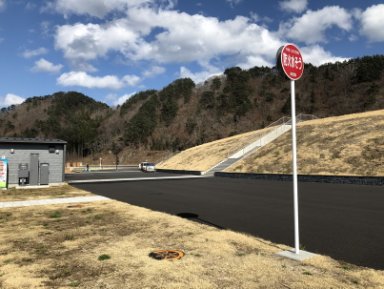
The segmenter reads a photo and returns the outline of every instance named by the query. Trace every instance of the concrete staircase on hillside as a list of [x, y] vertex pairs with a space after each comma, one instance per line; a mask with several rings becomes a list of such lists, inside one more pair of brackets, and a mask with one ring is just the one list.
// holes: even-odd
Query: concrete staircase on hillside
[[[219, 172], [224, 170], [233, 164], [246, 156], [251, 153], [270, 143], [291, 129], [291, 119], [287, 117], [284, 117], [273, 123], [268, 126], [272, 129], [262, 136], [235, 153], [230, 156], [217, 164], [209, 170], [201, 174], [209, 176], [214, 175], [215, 172]], [[307, 120], [316, 119], [317, 117], [313, 115], [303, 114], [299, 114], [297, 117], [297, 122], [299, 122]]]
[[288, 119], [284, 119], [283, 122], [264, 135], [243, 148], [217, 164], [209, 170], [203, 173], [205, 175], [214, 175], [215, 172], [219, 172], [224, 170], [247, 155], [262, 147], [271, 142], [283, 134], [291, 129], [291, 125], [286, 123], [290, 121]]
[[242, 158], [246, 155], [268, 144], [283, 134], [291, 129], [291, 125], [286, 124], [282, 124], [284, 125], [279, 126], [260, 138], [252, 143], [246, 146], [231, 156], [229, 157], [232, 158]]
[[203, 174], [209, 176], [214, 175], [215, 172], [219, 172], [224, 170], [228, 167], [235, 163], [236, 162], [242, 158], [234, 158], [230, 157], [219, 163], [212, 168]]

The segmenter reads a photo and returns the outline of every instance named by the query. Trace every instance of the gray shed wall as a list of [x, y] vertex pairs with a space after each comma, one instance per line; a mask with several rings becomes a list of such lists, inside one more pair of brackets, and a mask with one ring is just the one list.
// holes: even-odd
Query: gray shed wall
[[[4, 144], [0, 144], [0, 156], [5, 156], [9, 163], [8, 178], [8, 184], [18, 184], [18, 167], [19, 163], [28, 163], [30, 169], [30, 153], [39, 153], [39, 163], [49, 163], [49, 183], [60, 183], [64, 181], [64, 168], [65, 146], [64, 144], [38, 144], [22, 143], [6, 144], [2, 143]], [[56, 152], [58, 149], [58, 153], [54, 152], [50, 154], [49, 149], [50, 147], [54, 147]], [[10, 149], [14, 149], [14, 153], [12, 154]]]

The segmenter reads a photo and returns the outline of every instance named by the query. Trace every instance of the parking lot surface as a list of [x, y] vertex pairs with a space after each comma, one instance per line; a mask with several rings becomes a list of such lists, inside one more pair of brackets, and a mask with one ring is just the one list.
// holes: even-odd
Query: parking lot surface
[[128, 168], [130, 169], [118, 170], [114, 170], [94, 171], [77, 173], [65, 174], [65, 178], [67, 182], [82, 180], [106, 180], [125, 179], [152, 178], [156, 177], [156, 178], [176, 176], [182, 176], [182, 175], [160, 172], [143, 172], [136, 168]]
[[[130, 182], [75, 184], [74, 185], [97, 194], [129, 203], [135, 205], [186, 217], [220, 228], [229, 229], [250, 234], [275, 242], [293, 246], [294, 242], [293, 223], [293, 203], [292, 182], [286, 182], [212, 177], [180, 180], [166, 180]], [[299, 183], [300, 234], [300, 244], [306, 251], [328, 255], [336, 259], [359, 265], [380, 269], [384, 269], [384, 188], [379, 186], [325, 184], [317, 183]]]

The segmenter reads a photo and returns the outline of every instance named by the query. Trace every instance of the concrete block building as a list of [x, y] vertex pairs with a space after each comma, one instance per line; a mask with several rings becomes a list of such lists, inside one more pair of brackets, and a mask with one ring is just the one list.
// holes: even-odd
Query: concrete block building
[[66, 150], [66, 142], [62, 140], [56, 139], [26, 138], [4, 137], [0, 137], [0, 158], [7, 160], [8, 166], [8, 176], [7, 178], [8, 186], [27, 185], [33, 186], [60, 183], [64, 182], [64, 170]]

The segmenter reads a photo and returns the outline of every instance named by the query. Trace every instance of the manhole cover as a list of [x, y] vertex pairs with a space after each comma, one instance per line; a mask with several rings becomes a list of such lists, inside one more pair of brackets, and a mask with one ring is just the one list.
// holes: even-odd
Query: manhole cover
[[185, 254], [183, 251], [179, 250], [155, 250], [149, 254], [149, 256], [157, 260], [166, 260], [164, 259], [171, 260], [177, 260], [182, 258]]

